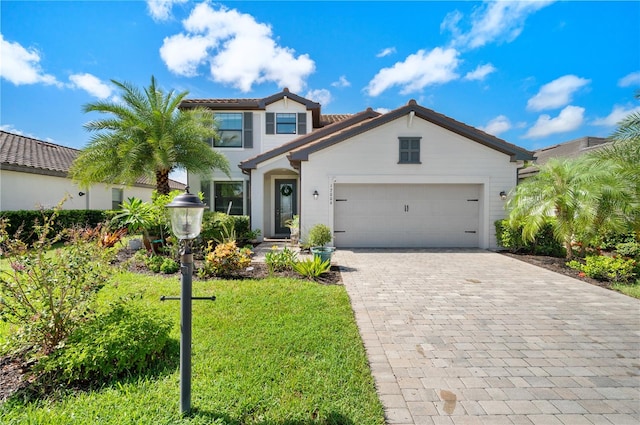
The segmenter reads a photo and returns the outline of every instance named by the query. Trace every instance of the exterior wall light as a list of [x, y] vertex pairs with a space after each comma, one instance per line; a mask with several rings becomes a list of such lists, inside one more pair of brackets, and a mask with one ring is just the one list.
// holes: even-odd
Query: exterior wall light
[[[179, 299], [181, 304], [181, 330], [180, 353], [180, 405], [182, 414], [190, 413], [191, 383], [191, 350], [192, 328], [192, 289], [193, 257], [191, 249], [191, 241], [200, 234], [203, 214], [206, 205], [202, 203], [197, 195], [190, 194], [187, 187], [184, 194], [176, 196], [172, 202], [166, 205], [169, 210], [173, 233], [181, 241], [181, 295]], [[176, 298], [162, 296], [161, 300]], [[215, 300], [215, 297], [209, 297], [205, 299]]]
[[86, 193], [81, 191], [77, 194], [81, 197], [85, 195], [85, 194]]
[[501, 191], [499, 195], [501, 199], [501, 200], [505, 201], [507, 198], [507, 193], [505, 191]]
[[313, 194], [314, 200], [317, 200], [319, 195], [318, 191], [316, 190], [314, 190]]

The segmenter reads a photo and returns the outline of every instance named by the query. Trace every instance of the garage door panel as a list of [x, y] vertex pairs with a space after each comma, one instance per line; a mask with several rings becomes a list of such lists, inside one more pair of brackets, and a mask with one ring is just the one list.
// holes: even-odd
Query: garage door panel
[[477, 247], [479, 243], [478, 231], [480, 185], [439, 185], [355, 184], [335, 184], [335, 198], [344, 200], [335, 202], [334, 209], [335, 245], [345, 247]]

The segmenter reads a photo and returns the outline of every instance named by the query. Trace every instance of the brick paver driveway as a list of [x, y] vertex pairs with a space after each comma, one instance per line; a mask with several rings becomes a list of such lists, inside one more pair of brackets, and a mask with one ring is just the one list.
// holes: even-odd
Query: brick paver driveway
[[640, 424], [640, 304], [638, 300], [536, 267], [499, 254], [485, 251], [373, 250], [337, 250], [333, 260], [343, 267], [343, 279], [350, 296], [378, 390], [389, 424]]

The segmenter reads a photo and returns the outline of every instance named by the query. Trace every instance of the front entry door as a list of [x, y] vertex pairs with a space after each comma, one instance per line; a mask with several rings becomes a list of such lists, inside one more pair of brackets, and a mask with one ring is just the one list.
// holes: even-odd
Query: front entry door
[[297, 214], [297, 187], [296, 180], [292, 179], [279, 179], [275, 181], [275, 234], [277, 235], [290, 236], [290, 231], [288, 227], [286, 227], [286, 221], [293, 218], [293, 215]]

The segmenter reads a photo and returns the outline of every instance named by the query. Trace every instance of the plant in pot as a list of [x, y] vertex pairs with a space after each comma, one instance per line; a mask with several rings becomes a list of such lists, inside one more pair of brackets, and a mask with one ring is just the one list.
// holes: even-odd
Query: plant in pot
[[320, 257], [321, 261], [324, 262], [331, 259], [331, 254], [335, 251], [335, 247], [326, 247], [325, 245], [332, 241], [332, 234], [330, 228], [323, 224], [316, 224], [310, 229], [308, 237], [308, 243], [311, 247], [311, 251], [315, 256]]
[[285, 221], [285, 226], [289, 228], [290, 232], [290, 236], [291, 244], [293, 245], [297, 245], [299, 241], [299, 230], [300, 232], [299, 223], [299, 216], [294, 214], [293, 218], [289, 219]]

